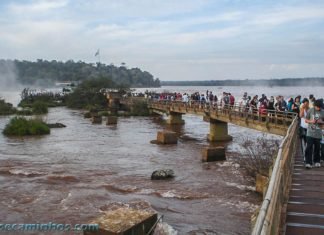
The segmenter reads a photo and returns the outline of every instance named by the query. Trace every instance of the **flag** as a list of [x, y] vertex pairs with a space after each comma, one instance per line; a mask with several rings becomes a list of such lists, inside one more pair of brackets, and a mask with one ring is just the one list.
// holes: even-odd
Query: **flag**
[[99, 48], [95, 54], [95, 58], [97, 56], [99, 56], [100, 50], [99, 52]]

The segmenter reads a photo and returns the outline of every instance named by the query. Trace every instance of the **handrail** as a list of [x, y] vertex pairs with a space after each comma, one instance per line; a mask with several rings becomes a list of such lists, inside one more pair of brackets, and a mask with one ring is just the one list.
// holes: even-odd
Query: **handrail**
[[254, 120], [252, 121], [258, 120], [263, 122], [267, 122], [271, 121], [277, 124], [278, 120], [284, 122], [280, 123], [285, 126], [289, 126], [297, 115], [296, 113], [292, 112], [271, 110], [267, 109], [249, 108], [237, 104], [233, 105], [227, 105], [219, 103], [219, 102], [211, 104], [198, 102], [194, 101], [188, 102], [177, 101], [161, 100], [149, 100], [148, 103], [149, 108], [160, 109], [165, 111], [180, 112], [185, 112], [185, 113], [189, 111], [193, 112], [203, 112], [207, 114], [217, 114], [215, 115], [223, 114], [242, 117]]
[[[276, 188], [281, 187], [277, 180], [280, 180], [280, 170], [282, 170], [282, 166], [283, 166], [282, 162], [283, 154], [283, 148], [291, 134], [291, 133], [296, 134], [292, 128], [296, 128], [297, 126], [298, 120], [296, 116], [292, 123], [289, 127], [286, 135], [282, 141], [279, 147], [279, 150], [277, 156], [270, 179], [266, 194], [260, 209], [257, 219], [256, 223], [252, 232], [252, 235], [269, 234], [270, 234], [269, 227], [265, 223], [266, 218], [268, 213], [268, 210], [272, 201], [277, 195], [273, 195], [275, 192]], [[281, 214], [281, 211], [277, 212]]]

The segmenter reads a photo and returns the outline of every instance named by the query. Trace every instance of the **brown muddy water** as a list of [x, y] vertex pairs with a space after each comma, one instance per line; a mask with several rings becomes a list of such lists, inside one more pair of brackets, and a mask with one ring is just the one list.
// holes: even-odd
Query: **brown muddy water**
[[[181, 234], [248, 234], [250, 230], [250, 215], [260, 202], [260, 198], [253, 190], [253, 185], [243, 175], [239, 165], [232, 163], [234, 153], [240, 151], [240, 143], [245, 135], [258, 136], [258, 132], [230, 125], [228, 130], [235, 140], [227, 145], [228, 161], [217, 163], [201, 163], [201, 149], [208, 145], [206, 138], [209, 126], [199, 117], [185, 116], [186, 125], [176, 130], [182, 138], [176, 146], [163, 146], [150, 144], [151, 140], [155, 139], [157, 131], [168, 127], [153, 118], [120, 118], [116, 127], [108, 127], [104, 125], [92, 125], [89, 120], [83, 118], [82, 112], [63, 108], [52, 108], [46, 118], [47, 122], [62, 122], [68, 126], [63, 129], [52, 129], [50, 135], [41, 137], [17, 138], [10, 138], [0, 135], [0, 222], [5, 223], [85, 223], [100, 215], [105, 206], [113, 202], [127, 202], [135, 200], [143, 200], [149, 202], [155, 210], [164, 215], [164, 221], [170, 225]], [[150, 175], [155, 169], [172, 168], [176, 175], [175, 179], [168, 181], [150, 181]], [[0, 117], [0, 130], [1, 132], [10, 117]]]

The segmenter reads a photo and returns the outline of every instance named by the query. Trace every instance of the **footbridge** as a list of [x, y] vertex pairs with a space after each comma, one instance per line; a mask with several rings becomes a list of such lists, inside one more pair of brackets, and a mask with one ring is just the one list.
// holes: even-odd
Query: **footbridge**
[[[204, 120], [210, 122], [210, 132], [207, 138], [211, 141], [218, 141], [231, 139], [227, 127], [228, 123], [269, 133], [280, 135], [284, 137], [279, 147], [277, 155], [274, 160], [273, 166], [269, 170], [268, 179], [264, 186], [263, 200], [259, 208], [252, 219], [252, 235], [292, 235], [307, 234], [320, 235], [324, 234], [324, 167], [308, 170], [304, 170], [303, 153], [301, 146], [301, 142], [298, 134], [299, 126], [298, 118], [295, 113], [282, 112], [278, 112], [271, 110], [248, 110], [238, 105], [230, 106], [219, 104], [219, 103], [211, 105], [206, 103], [192, 102], [186, 103], [174, 101], [156, 100], [146, 100], [151, 111], [158, 114], [168, 114], [168, 124], [183, 124], [182, 115], [191, 114], [202, 116]], [[126, 101], [132, 103], [132, 100]]]
[[260, 131], [278, 135], [285, 136], [289, 127], [296, 115], [295, 113], [284, 112], [280, 112], [272, 110], [262, 110], [262, 112], [257, 109], [248, 109], [237, 104], [232, 106], [228, 105], [223, 105], [220, 103], [216, 103], [212, 104], [196, 102], [189, 102], [169, 101], [159, 100], [157, 101], [149, 101], [148, 104], [149, 109], [154, 113], [161, 114], [167, 114], [168, 116], [167, 123], [172, 125], [185, 123], [184, 122], [181, 115], [192, 114], [202, 116], [205, 121], [209, 121], [210, 125], [210, 128], [208, 136], [208, 140], [212, 142], [215, 141], [225, 141], [233, 139], [228, 132], [228, 123]]

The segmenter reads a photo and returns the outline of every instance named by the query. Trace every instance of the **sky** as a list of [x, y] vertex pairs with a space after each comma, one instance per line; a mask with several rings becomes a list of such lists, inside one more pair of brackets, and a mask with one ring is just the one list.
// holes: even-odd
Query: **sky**
[[32, 60], [43, 59], [49, 60], [97, 62], [99, 58], [94, 55], [99, 48], [101, 63], [120, 65], [123, 61], [127, 67], [138, 67], [151, 73], [162, 81], [245, 79], [262, 79], [296, 77], [324, 77], [324, 0], [168, 0], [10, 0], [0, 0], [0, 58], [7, 59]]

